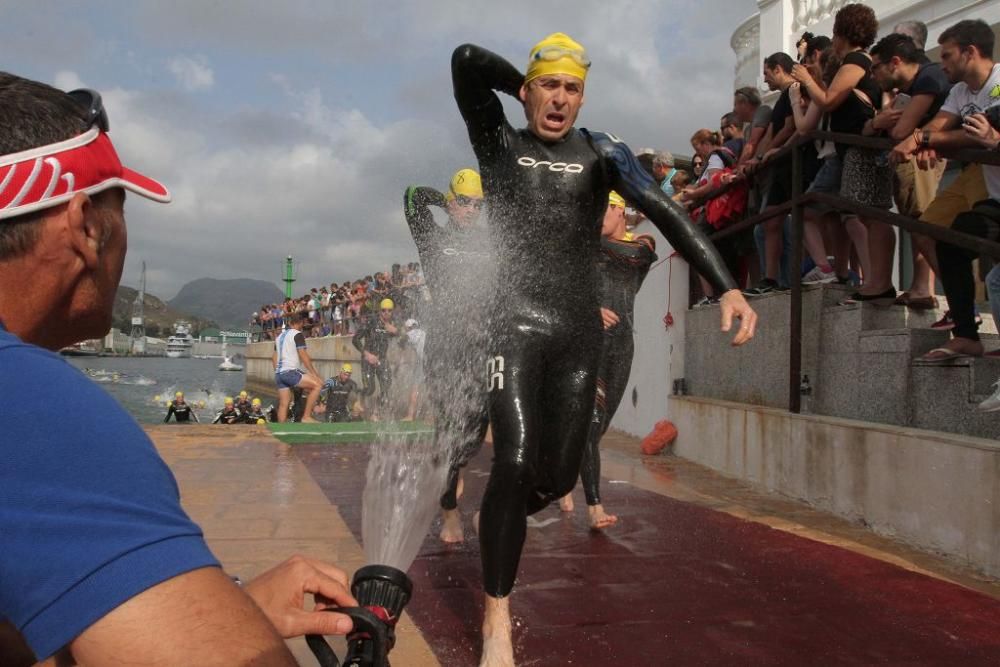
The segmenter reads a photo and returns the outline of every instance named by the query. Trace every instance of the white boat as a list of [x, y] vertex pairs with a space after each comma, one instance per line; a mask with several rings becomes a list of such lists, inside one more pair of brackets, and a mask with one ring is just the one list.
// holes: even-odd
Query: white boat
[[188, 322], [180, 321], [175, 323], [174, 328], [174, 334], [167, 339], [167, 349], [166, 356], [170, 358], [190, 358], [194, 340], [190, 332], [191, 326]]
[[225, 344], [223, 344], [223, 355], [224, 361], [219, 365], [218, 370], [223, 371], [243, 371], [243, 366], [232, 362], [231, 357], [227, 353]]

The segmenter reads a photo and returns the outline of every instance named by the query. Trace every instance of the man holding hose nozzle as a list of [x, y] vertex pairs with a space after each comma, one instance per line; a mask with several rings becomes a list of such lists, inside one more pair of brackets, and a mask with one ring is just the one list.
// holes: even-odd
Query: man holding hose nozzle
[[[356, 605], [342, 570], [321, 562], [296, 556], [251, 581], [243, 590], [219, 567], [199, 528], [181, 508], [177, 482], [146, 434], [118, 403], [55, 352], [81, 339], [101, 337], [108, 331], [126, 252], [125, 191], [163, 202], [170, 201], [166, 187], [121, 165], [108, 133], [109, 122], [99, 94], [89, 90], [66, 92], [0, 71], [0, 183], [17, 187], [0, 187], [0, 398], [5, 406], [4, 444], [4, 461], [0, 471], [0, 666], [18, 667], [35, 663], [105, 665], [296, 665], [282, 638], [314, 633], [345, 634], [353, 627], [348, 617], [304, 608], [306, 594], [316, 594], [320, 607]], [[59, 387], [66, 410], [77, 416], [71, 421], [51, 419], [47, 407], [53, 387]]]
[[[461, 542], [464, 538], [457, 500], [460, 471], [479, 450], [488, 426], [485, 385], [481, 371], [484, 362], [485, 332], [484, 307], [491, 276], [489, 242], [486, 230], [476, 225], [483, 199], [480, 175], [472, 169], [461, 169], [453, 175], [445, 195], [432, 188], [412, 186], [407, 189], [404, 198], [405, 217], [418, 251], [432, 301], [429, 305], [430, 316], [425, 319], [427, 330], [424, 368], [435, 419], [436, 452], [451, 457], [447, 487], [440, 500], [443, 522], [440, 538], [447, 543]], [[430, 206], [440, 207], [448, 213], [448, 222], [443, 228], [434, 221]]]
[[[741, 345], [753, 337], [756, 319], [713, 246], [676, 204], [666, 197], [625, 145], [610, 135], [574, 129], [590, 62], [582, 46], [563, 33], [554, 33], [531, 49], [526, 76], [498, 55], [471, 44], [461, 45], [451, 56], [454, 93], [480, 167], [491, 218], [489, 227], [497, 255], [497, 288], [489, 305], [490, 323], [485, 359], [495, 455], [481, 510], [480, 535], [486, 601], [481, 666], [514, 665], [509, 601], [525, 537], [527, 517], [570, 491], [577, 478], [593, 410], [602, 333], [595, 262], [599, 248], [601, 223], [612, 188], [620, 193], [664, 233], [672, 245], [721, 295], [722, 330], [728, 331], [735, 317], [741, 321], [733, 345]], [[517, 131], [508, 123], [497, 90], [524, 102], [528, 128]]]

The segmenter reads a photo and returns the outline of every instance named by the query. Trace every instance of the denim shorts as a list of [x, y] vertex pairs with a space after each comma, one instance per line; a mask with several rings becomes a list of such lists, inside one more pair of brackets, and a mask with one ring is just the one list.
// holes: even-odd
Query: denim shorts
[[275, 379], [278, 389], [291, 389], [298, 385], [304, 375], [303, 371], [296, 369], [282, 371], [275, 374]]
[[839, 195], [841, 182], [842, 170], [842, 163], [841, 159], [836, 153], [823, 160], [821, 165], [814, 179], [808, 188], [807, 192], [815, 192], [835, 195]]

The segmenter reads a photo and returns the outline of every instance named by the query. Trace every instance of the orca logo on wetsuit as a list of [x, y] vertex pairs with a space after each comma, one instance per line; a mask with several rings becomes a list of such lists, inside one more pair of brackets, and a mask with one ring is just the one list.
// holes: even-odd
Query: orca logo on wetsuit
[[531, 168], [535, 168], [542, 167], [546, 165], [549, 171], [571, 173], [581, 173], [584, 169], [583, 165], [576, 163], [554, 162], [544, 160], [539, 162], [530, 157], [520, 157], [517, 161], [519, 165]]

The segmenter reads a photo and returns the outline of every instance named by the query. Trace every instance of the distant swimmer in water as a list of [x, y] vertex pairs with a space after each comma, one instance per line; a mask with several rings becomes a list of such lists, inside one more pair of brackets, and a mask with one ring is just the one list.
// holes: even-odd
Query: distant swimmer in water
[[243, 390], [240, 391], [238, 396], [235, 400], [235, 405], [238, 411], [245, 415], [251, 410], [251, 401], [247, 391]]
[[247, 411], [243, 413], [245, 422], [249, 424], [255, 424], [266, 423], [268, 419], [268, 414], [262, 409], [262, 403], [260, 398], [253, 398]]
[[185, 401], [183, 391], [177, 391], [174, 398], [168, 405], [168, 411], [162, 423], [168, 423], [172, 415], [178, 423], [187, 423], [192, 420], [195, 422], [199, 421], [197, 415], [189, 404]]
[[224, 407], [216, 416], [212, 423], [215, 424], [220, 423], [229, 425], [239, 423], [242, 419], [241, 413], [236, 409], [233, 397], [226, 397], [224, 401]]

